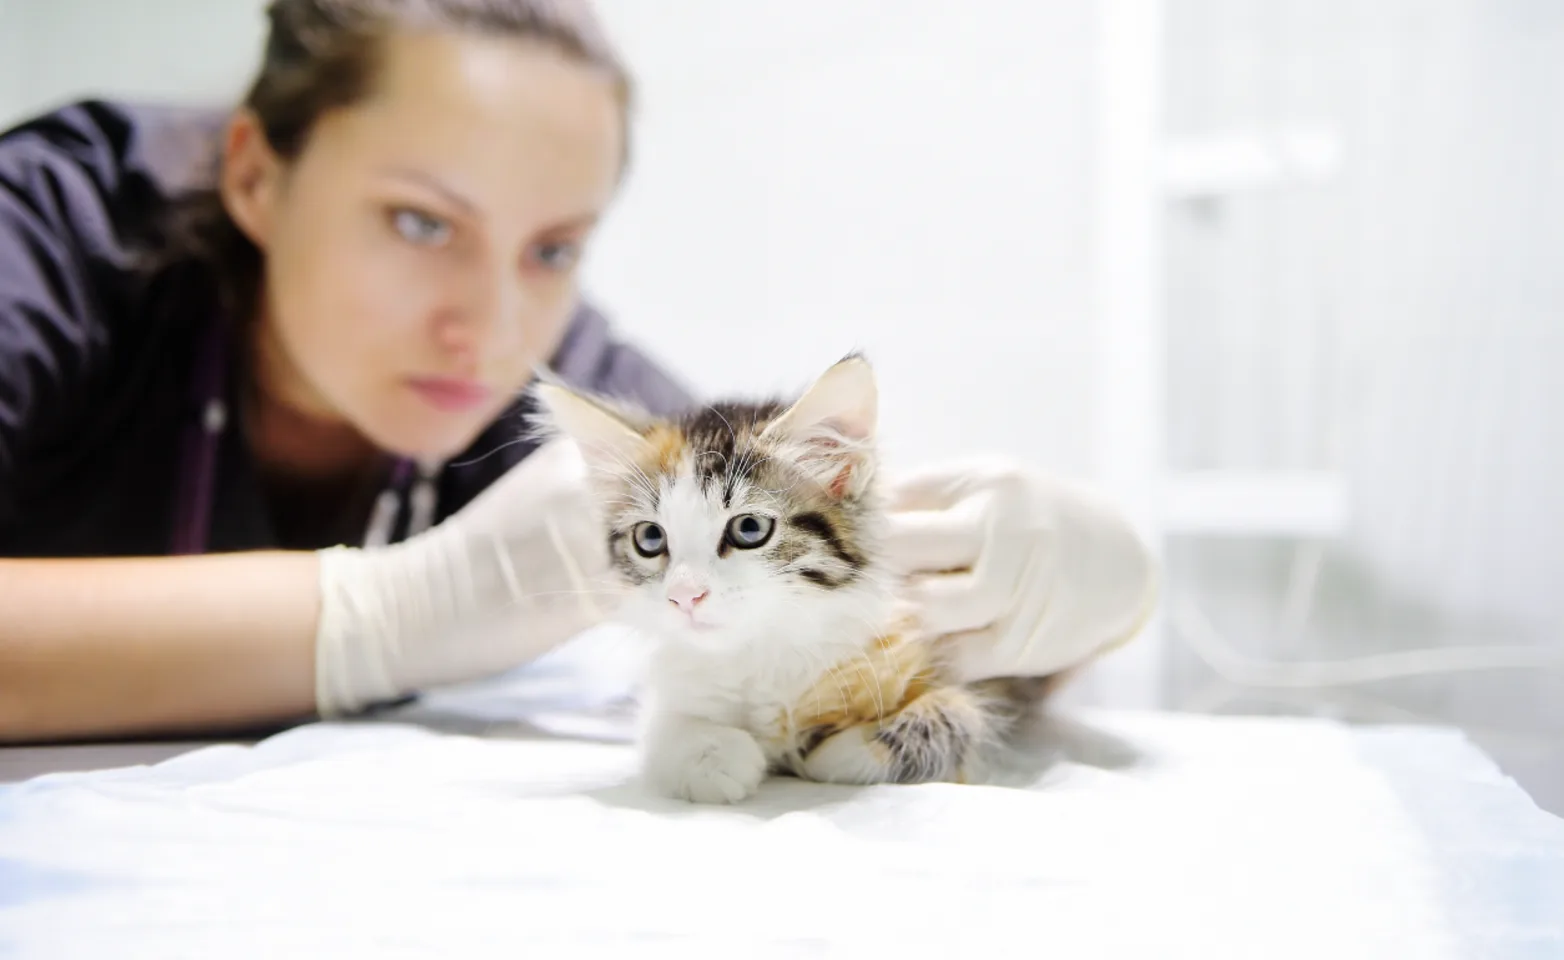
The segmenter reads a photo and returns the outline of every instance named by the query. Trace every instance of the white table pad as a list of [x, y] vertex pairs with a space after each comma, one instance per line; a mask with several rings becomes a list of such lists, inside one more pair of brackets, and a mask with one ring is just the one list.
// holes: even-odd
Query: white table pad
[[603, 707], [612, 690], [584, 688], [547, 666], [501, 683], [444, 693], [379, 722], [310, 725], [249, 746], [214, 746], [152, 765], [50, 775], [0, 789], [0, 957], [242, 957], [905, 956], [1299, 958], [1564, 958], [1564, 822], [1541, 811], [1458, 733], [1435, 729], [1354, 729], [1331, 722], [1083, 712], [1044, 731], [1033, 758], [999, 786], [831, 787], [778, 779], [738, 808], [699, 807], [647, 797], [632, 780], [634, 757], [624, 717]]

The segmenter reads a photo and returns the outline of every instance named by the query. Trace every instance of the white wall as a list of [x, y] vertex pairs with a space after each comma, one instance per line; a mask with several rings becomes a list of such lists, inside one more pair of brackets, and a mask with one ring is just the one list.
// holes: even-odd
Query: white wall
[[21, 93], [24, 71], [22, 56], [24, 41], [22, 30], [21, 0], [0, 0], [0, 127], [15, 113], [22, 100]]
[[136, 0], [127, 3], [108, 0], [0, 0], [0, 126], [66, 99], [104, 95], [124, 98], [167, 97], [224, 104], [237, 98], [259, 54], [264, 33], [263, 0]]
[[1178, 54], [1170, 70], [1170, 125], [1183, 134], [1306, 123], [1334, 128], [1343, 143], [1341, 169], [1328, 181], [1242, 197], [1170, 218], [1173, 458], [1187, 466], [1339, 467], [1349, 474], [1355, 509], [1348, 549], [1380, 582], [1380, 590], [1463, 617], [1507, 621], [1505, 627], [1555, 638], [1564, 622], [1564, 595], [1552, 587], [1564, 574], [1556, 544], [1564, 534], [1564, 431], [1555, 412], [1564, 404], [1564, 287], [1556, 256], [1564, 240], [1564, 113], [1564, 6], [1521, 0], [1285, 0], [1183, 0], [1170, 45]]
[[1089, 271], [1091, 5], [1085, 2], [1022, 4], [1007, 0], [825, 0], [784, 4], [717, 0], [605, 0], [599, 5], [639, 74], [644, 100], [633, 180], [590, 267], [593, 287], [618, 316], [670, 363], [713, 392], [798, 386], [850, 348], [865, 349], [882, 372], [886, 442], [893, 459], [998, 449], [1071, 470], [1087, 470], [1091, 461]]
[[[1313, 659], [1438, 647], [1524, 643], [1564, 652], [1564, 424], [1564, 273], [1557, 262], [1564, 245], [1564, 4], [1533, 0], [1177, 0], [1168, 38], [1168, 126], [1181, 136], [1304, 125], [1335, 130], [1341, 145], [1339, 170], [1330, 178], [1179, 210], [1169, 218], [1170, 456], [1182, 466], [1336, 468], [1345, 475], [1352, 505], [1350, 528], [1325, 554], [1312, 622], [1289, 649], [1277, 649], [1275, 623], [1283, 608], [1278, 544], [1193, 543], [1178, 551], [1173, 591], [1199, 596], [1232, 639], [1263, 657]], [[1431, 677], [1341, 692], [1398, 720], [1425, 718], [1462, 725], [1554, 810], [1564, 810], [1564, 668]]]

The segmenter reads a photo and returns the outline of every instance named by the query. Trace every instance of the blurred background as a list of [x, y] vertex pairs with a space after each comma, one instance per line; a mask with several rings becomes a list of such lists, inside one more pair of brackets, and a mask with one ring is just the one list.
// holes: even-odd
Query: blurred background
[[[1564, 810], [1564, 380], [1564, 46], [1564, 4], [1553, 0], [807, 0], [597, 0], [639, 78], [640, 110], [632, 178], [588, 265], [588, 291], [631, 335], [703, 391], [793, 389], [851, 348], [865, 349], [881, 370], [886, 450], [893, 463], [994, 450], [1106, 486], [1122, 501], [1168, 565], [1163, 612], [1142, 641], [1103, 663], [1070, 698], [1126, 708], [1329, 716], [1357, 722], [1456, 724], [1551, 811]], [[84, 95], [227, 104], [239, 95], [264, 33], [258, 0], [0, 0], [0, 125]]]

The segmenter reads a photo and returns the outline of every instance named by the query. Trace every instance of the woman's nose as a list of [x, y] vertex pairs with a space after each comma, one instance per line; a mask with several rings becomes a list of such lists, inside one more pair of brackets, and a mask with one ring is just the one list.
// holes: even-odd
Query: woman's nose
[[469, 295], [442, 312], [437, 328], [437, 338], [441, 347], [451, 353], [479, 356], [510, 338], [517, 336], [526, 315], [528, 298], [520, 283], [513, 280], [475, 284], [469, 288]]

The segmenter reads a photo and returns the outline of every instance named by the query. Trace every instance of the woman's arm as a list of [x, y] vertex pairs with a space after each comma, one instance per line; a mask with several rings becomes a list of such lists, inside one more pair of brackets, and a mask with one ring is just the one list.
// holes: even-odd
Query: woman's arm
[[[184, 559], [0, 560], [0, 742], [174, 732], [289, 719], [309, 713], [314, 705], [312, 653], [319, 600], [318, 557], [303, 553], [231, 555]], [[127, 177], [111, 136], [95, 127], [95, 114], [71, 109], [0, 139], [0, 540], [8, 522], [29, 510], [19, 495], [37, 449], [61, 444], [75, 424], [81, 404], [92, 402], [91, 376], [105, 368], [120, 339], [102, 312], [116, 298], [96, 285], [120, 266], [118, 229], [130, 212], [118, 207], [117, 180]], [[82, 143], [97, 145], [89, 157]]]
[[269, 552], [172, 558], [64, 560], [0, 560], [0, 742], [201, 732], [298, 719], [315, 710], [314, 646], [320, 599], [317, 554]]
[[471, 680], [523, 664], [600, 621], [619, 595], [583, 463], [574, 444], [545, 444], [446, 521], [402, 543], [374, 550], [340, 547], [314, 553], [260, 552], [154, 559], [0, 560], [0, 743], [198, 732], [343, 714], [435, 685]]

